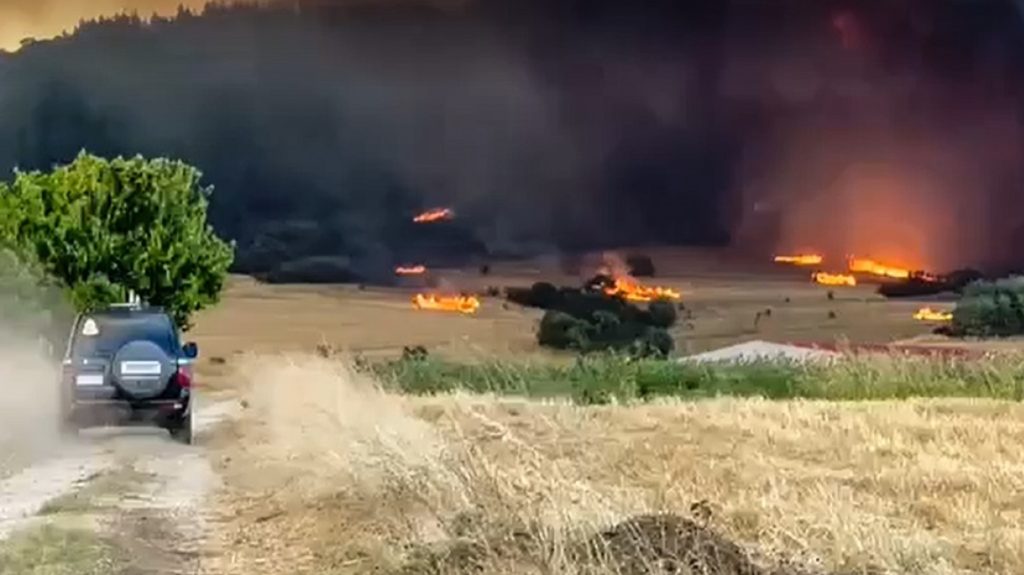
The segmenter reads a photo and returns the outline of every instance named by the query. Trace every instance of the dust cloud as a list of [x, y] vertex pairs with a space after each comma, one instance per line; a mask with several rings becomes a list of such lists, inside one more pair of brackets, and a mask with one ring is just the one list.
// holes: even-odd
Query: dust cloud
[[[257, 449], [256, 459], [278, 463], [278, 481], [282, 474], [291, 476], [288, 482], [295, 491], [310, 493], [322, 489], [337, 490], [341, 484], [350, 485], [364, 493], [379, 494], [398, 485], [415, 485], [420, 496], [434, 501], [441, 500], [456, 509], [467, 503], [453, 500], [467, 492], [450, 458], [455, 455], [433, 426], [413, 413], [406, 398], [386, 393], [375, 381], [357, 372], [346, 362], [309, 356], [268, 355], [247, 357], [239, 367], [239, 375], [247, 384], [246, 399], [251, 411], [249, 420], [259, 422], [266, 440], [247, 449]], [[349, 481], [339, 483], [339, 476]]]
[[0, 251], [0, 395], [0, 476], [52, 453], [62, 446], [59, 421], [61, 400], [60, 385], [59, 345], [72, 315], [60, 289], [41, 284], [28, 267], [23, 265], [7, 251]]
[[4, 390], [0, 394], [0, 476], [28, 462], [44, 456], [59, 448], [61, 441], [59, 430], [60, 402], [59, 385], [59, 367], [42, 344], [17, 333], [11, 333], [0, 324], [0, 381]]

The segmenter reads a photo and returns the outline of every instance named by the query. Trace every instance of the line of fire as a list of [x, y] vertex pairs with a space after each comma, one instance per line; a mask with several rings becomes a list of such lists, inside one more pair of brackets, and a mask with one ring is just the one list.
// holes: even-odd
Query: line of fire
[[[907, 294], [930, 295], [954, 288], [974, 280], [973, 276], [946, 276], [922, 270], [916, 270], [864, 257], [846, 256], [842, 270], [835, 266], [830, 269], [822, 269], [829, 260], [824, 255], [817, 253], [775, 255], [772, 262], [782, 265], [801, 267], [812, 267], [816, 270], [809, 275], [812, 282], [827, 287], [854, 288], [865, 283], [873, 283], [880, 284], [879, 291], [886, 295], [899, 295], [903, 292]], [[952, 312], [923, 307], [913, 314], [914, 319], [925, 322], [950, 322], [953, 317]]]

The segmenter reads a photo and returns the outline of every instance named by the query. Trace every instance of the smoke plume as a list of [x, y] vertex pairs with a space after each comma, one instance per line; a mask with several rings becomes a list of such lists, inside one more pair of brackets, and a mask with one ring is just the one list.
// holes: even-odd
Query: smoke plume
[[[254, 7], [219, 8], [147, 24], [130, 18], [83, 25], [74, 38], [31, 46], [0, 60], [0, 169], [45, 167], [71, 158], [82, 146], [101, 154], [174, 155], [198, 165], [216, 188], [211, 219], [224, 236], [238, 240], [241, 263], [253, 270], [307, 257], [337, 257], [364, 277], [436, 251], [520, 252], [603, 248], [626, 244], [738, 245], [757, 252], [812, 248], [839, 257], [851, 253], [939, 271], [965, 265], [1004, 267], [1024, 263], [1016, 245], [1024, 238], [1021, 196], [1024, 24], [1014, 0], [974, 3], [935, 1], [628, 2], [605, 0], [519, 0], [343, 2], [301, 0]], [[412, 215], [433, 206], [454, 206], [459, 218], [448, 226], [414, 226]]]

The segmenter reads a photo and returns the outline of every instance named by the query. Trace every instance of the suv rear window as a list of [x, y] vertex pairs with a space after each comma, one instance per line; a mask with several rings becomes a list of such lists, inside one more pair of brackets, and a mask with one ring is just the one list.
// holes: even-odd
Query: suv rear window
[[[111, 316], [100, 315], [83, 317], [77, 324], [72, 344], [72, 356], [79, 358], [84, 357], [110, 357], [129, 341], [144, 340], [156, 344], [167, 353], [173, 357], [177, 356], [179, 350], [177, 334], [168, 317], [161, 315], [145, 315]], [[90, 321], [94, 324], [86, 329]]]

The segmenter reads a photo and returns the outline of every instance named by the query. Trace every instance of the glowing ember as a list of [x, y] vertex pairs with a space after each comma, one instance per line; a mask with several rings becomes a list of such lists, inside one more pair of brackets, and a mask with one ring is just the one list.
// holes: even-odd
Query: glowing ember
[[608, 295], [613, 296], [620, 296], [630, 301], [641, 302], [647, 302], [657, 299], [668, 299], [677, 300], [681, 298], [681, 294], [678, 292], [669, 288], [644, 286], [630, 278], [620, 277], [615, 279], [613, 285], [604, 288], [604, 292]]
[[857, 258], [850, 258], [848, 267], [849, 271], [857, 273], [864, 273], [883, 277], [887, 277], [901, 279], [908, 279], [911, 275], [910, 270], [892, 266], [884, 265], [869, 259]]
[[835, 274], [824, 272], [817, 272], [812, 275], [812, 280], [819, 284], [830, 286], [848, 286], [852, 287], [857, 285], [856, 277], [846, 274]]
[[478, 298], [471, 296], [442, 296], [418, 294], [413, 299], [414, 306], [418, 309], [423, 310], [431, 310], [471, 314], [476, 313], [481, 304]]
[[395, 271], [396, 275], [404, 276], [411, 275], [420, 275], [425, 274], [427, 270], [425, 266], [421, 265], [407, 267], [401, 266], [396, 268]]
[[939, 310], [934, 310], [929, 307], [919, 309], [914, 315], [914, 318], [921, 321], [944, 322], [951, 321], [953, 317], [953, 313]]
[[417, 216], [412, 220], [416, 223], [430, 223], [440, 221], [454, 219], [454, 211], [448, 208], [439, 208], [437, 209], [432, 209]]
[[809, 266], [818, 265], [823, 262], [823, 257], [815, 254], [800, 254], [802, 255], [782, 256], [775, 256], [773, 262], [789, 264], [800, 266]]

